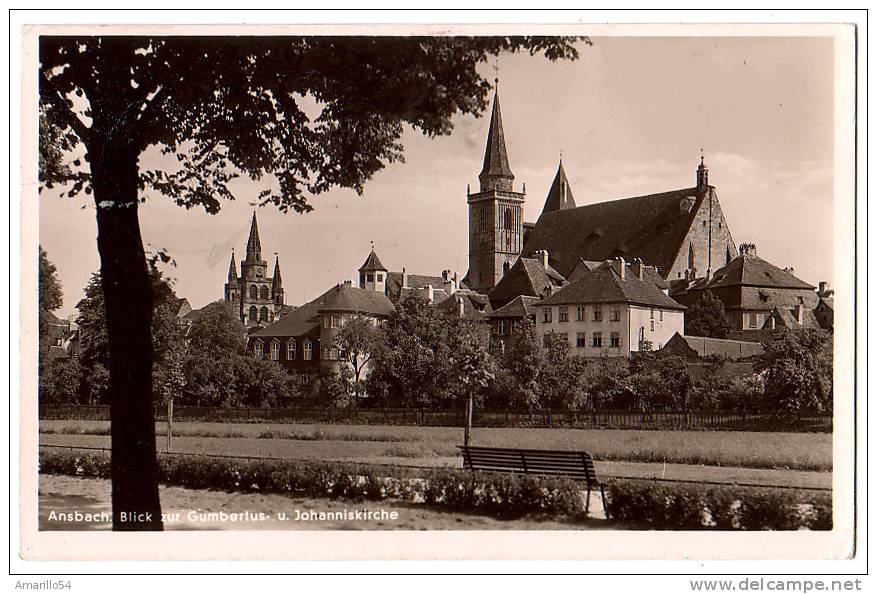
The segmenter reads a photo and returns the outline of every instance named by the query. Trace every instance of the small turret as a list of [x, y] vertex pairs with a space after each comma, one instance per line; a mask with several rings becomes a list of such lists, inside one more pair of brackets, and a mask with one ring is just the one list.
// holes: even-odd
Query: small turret
[[228, 283], [233, 284], [237, 283], [237, 267], [235, 259], [234, 250], [232, 250], [228, 275]]
[[282, 281], [279, 263], [279, 256], [275, 253], [275, 264], [272, 282], [272, 296], [275, 303], [283, 305], [284, 301], [284, 291], [282, 287]]
[[696, 178], [696, 186], [699, 188], [704, 188], [709, 185], [709, 181], [708, 177], [709, 171], [704, 162], [704, 158], [703, 149], [701, 149], [701, 161], [697, 169]]

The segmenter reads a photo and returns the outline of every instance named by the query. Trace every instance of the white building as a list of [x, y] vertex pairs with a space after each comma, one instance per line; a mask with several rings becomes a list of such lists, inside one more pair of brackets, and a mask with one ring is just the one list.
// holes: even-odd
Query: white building
[[684, 306], [669, 297], [651, 281], [644, 279], [644, 267], [641, 262], [627, 263], [620, 259], [607, 262], [560, 289], [536, 305], [536, 330], [545, 345], [549, 333], [554, 332], [569, 340], [572, 354], [590, 357], [603, 356], [627, 356], [642, 349], [649, 342], [652, 350], [658, 350], [677, 333], [684, 335]]

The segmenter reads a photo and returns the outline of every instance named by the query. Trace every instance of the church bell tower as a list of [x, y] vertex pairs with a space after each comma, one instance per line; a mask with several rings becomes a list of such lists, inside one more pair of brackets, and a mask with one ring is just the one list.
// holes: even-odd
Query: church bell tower
[[465, 283], [472, 289], [481, 293], [487, 293], [498, 283], [504, 273], [519, 257], [523, 244], [523, 205], [526, 195], [513, 189], [514, 176], [509, 165], [504, 137], [498, 88], [497, 84], [490, 121], [482, 171], [479, 176], [480, 191], [475, 193], [467, 192], [467, 200], [469, 207], [469, 268]]

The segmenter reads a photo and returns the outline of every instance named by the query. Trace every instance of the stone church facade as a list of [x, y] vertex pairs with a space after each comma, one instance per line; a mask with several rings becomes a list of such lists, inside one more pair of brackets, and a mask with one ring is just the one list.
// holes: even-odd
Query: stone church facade
[[256, 215], [254, 211], [247, 245], [245, 258], [240, 265], [240, 275], [238, 276], [234, 252], [232, 252], [227, 279], [224, 289], [224, 300], [234, 305], [237, 310], [244, 325], [248, 327], [263, 326], [272, 323], [279, 318], [284, 306], [285, 298], [278, 257], [275, 257], [273, 274], [269, 277], [267, 261], [262, 259], [261, 246]]
[[567, 279], [581, 262], [599, 262], [621, 258], [628, 262], [637, 261], [656, 269], [661, 278], [668, 280], [704, 277], [729, 263], [738, 253], [714, 186], [709, 183], [709, 172], [702, 155], [692, 187], [654, 194], [577, 206], [562, 161], [547, 196], [542, 212], [536, 223], [525, 223], [522, 217], [527, 188], [516, 191], [506, 148], [498, 90], [494, 98], [482, 171], [479, 176], [480, 192], [466, 192], [469, 209], [469, 270], [464, 282], [474, 290], [488, 295], [520, 257], [547, 260], [549, 266]]

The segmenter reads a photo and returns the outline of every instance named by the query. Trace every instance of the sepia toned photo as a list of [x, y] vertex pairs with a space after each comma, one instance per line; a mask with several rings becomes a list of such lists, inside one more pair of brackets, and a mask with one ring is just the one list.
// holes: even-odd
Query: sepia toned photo
[[[36, 26], [26, 32], [22, 59], [22, 218], [22, 379], [19, 403], [22, 548], [27, 559], [159, 558], [680, 558], [687, 557], [829, 559], [848, 557], [854, 546], [855, 350], [855, 26], [794, 25], [736, 30], [718, 26], [542, 27], [146, 27]], [[145, 532], [140, 548], [115, 547], [118, 532]], [[81, 538], [99, 538], [97, 549], [70, 548]], [[297, 546], [271, 549], [272, 538]]]

